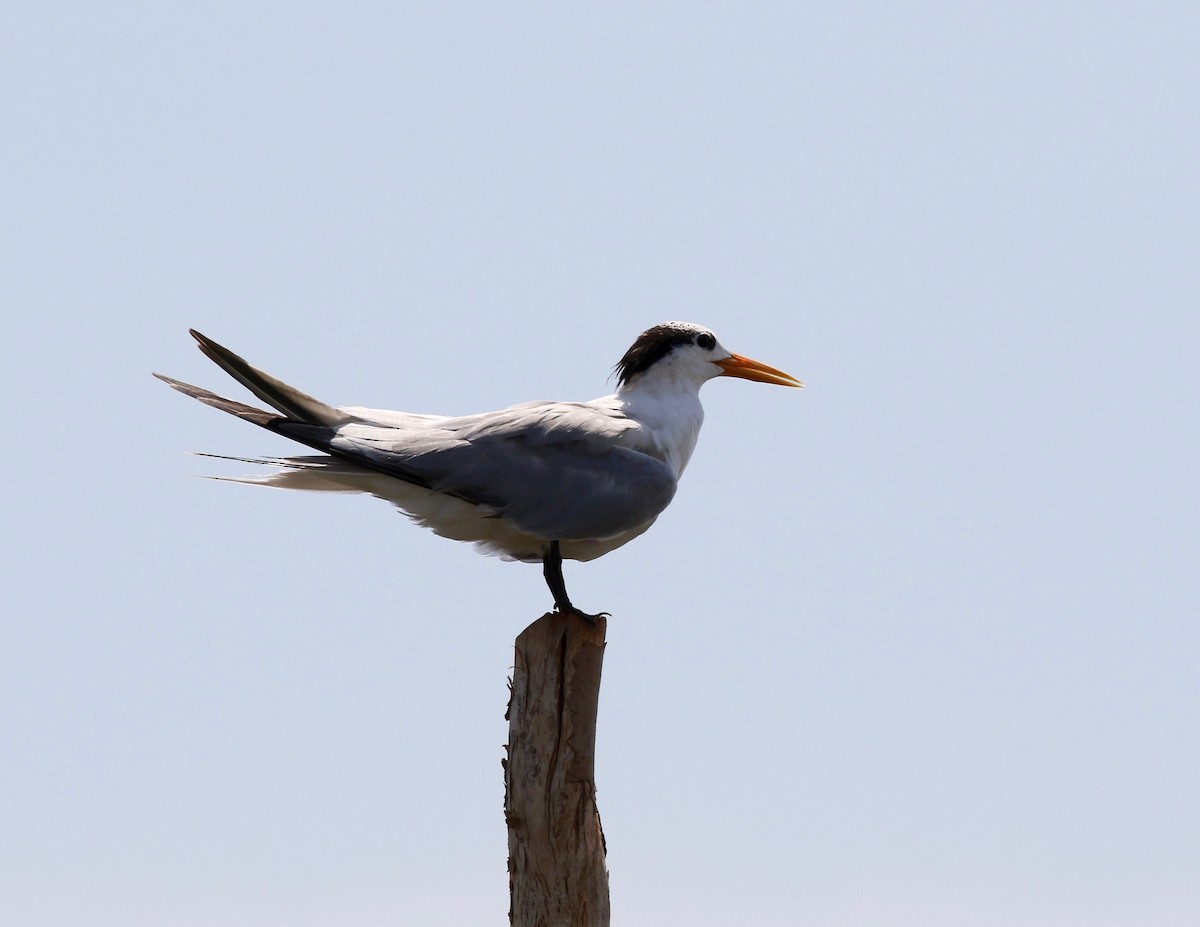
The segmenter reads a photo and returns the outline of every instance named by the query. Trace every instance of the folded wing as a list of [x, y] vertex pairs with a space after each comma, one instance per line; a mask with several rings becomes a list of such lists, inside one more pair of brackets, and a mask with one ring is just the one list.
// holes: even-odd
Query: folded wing
[[676, 487], [675, 475], [664, 461], [622, 445], [619, 439], [630, 423], [608, 411], [584, 404], [531, 403], [485, 415], [443, 420], [422, 429], [395, 429], [356, 423], [339, 428], [330, 441], [329, 452], [403, 479], [416, 478], [432, 489], [481, 504], [522, 531], [549, 540], [608, 538], [651, 522], [670, 502]]

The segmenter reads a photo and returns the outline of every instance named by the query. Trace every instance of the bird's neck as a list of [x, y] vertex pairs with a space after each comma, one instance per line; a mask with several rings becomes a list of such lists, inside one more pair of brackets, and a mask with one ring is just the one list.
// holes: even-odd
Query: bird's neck
[[696, 386], [675, 381], [657, 382], [651, 381], [622, 387], [616, 395], [626, 415], [641, 426], [641, 439], [647, 443], [646, 450], [666, 462], [679, 477], [685, 468], [694, 450], [704, 415]]

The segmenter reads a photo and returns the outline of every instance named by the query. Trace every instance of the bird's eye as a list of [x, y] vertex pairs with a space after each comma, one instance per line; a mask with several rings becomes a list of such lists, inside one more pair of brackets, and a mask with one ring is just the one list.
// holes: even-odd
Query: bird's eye
[[710, 333], [702, 333], [696, 337], [696, 344], [700, 347], [706, 350], [710, 350], [714, 348], [716, 344], [716, 338]]

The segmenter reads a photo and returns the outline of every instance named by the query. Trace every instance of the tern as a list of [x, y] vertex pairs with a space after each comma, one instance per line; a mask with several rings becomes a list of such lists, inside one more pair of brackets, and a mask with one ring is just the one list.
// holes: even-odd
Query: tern
[[233, 480], [287, 489], [367, 493], [392, 503], [420, 525], [450, 539], [473, 542], [481, 551], [512, 560], [540, 563], [556, 609], [596, 620], [572, 605], [563, 580], [562, 560], [591, 561], [644, 534], [671, 501], [695, 446], [704, 416], [698, 392], [707, 380], [723, 375], [798, 388], [802, 382], [774, 367], [728, 351], [710, 329], [693, 323], [667, 322], [644, 331], [615, 366], [617, 392], [586, 402], [534, 401], [476, 415], [446, 416], [328, 405], [265, 373], [198, 331], [190, 331], [202, 352], [276, 412], [253, 407], [157, 373], [156, 377], [190, 397], [321, 452], [318, 456], [231, 459], [278, 468], [268, 475]]

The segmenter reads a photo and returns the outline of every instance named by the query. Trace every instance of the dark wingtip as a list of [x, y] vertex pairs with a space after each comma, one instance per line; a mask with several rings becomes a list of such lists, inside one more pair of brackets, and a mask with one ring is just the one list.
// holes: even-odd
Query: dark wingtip
[[[249, 366], [244, 359], [235, 354], [227, 348], [194, 329], [189, 329], [189, 333], [196, 341], [200, 350], [211, 359], [228, 370], [222, 358], [227, 357], [244, 365]], [[230, 370], [231, 375], [234, 372]]]
[[152, 376], [172, 387], [178, 389], [182, 386], [189, 386], [189, 385], [163, 374], [155, 372], [152, 372]]
[[195, 329], [189, 329], [189, 334], [193, 337], [201, 351], [212, 360], [220, 364], [219, 355], [227, 355], [245, 364], [245, 360], [239, 357], [227, 348]]

